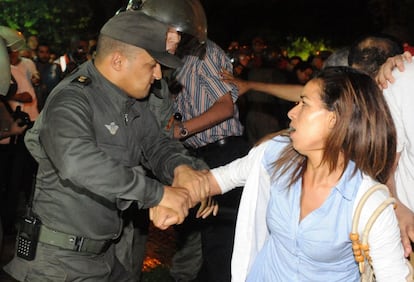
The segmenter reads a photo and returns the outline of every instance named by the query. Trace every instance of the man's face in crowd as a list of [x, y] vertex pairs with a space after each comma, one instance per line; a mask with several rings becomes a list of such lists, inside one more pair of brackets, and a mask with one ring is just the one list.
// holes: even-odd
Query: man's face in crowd
[[43, 63], [45, 63], [49, 62], [50, 57], [50, 53], [49, 48], [48, 46], [44, 46], [40, 45], [38, 48], [37, 52], [38, 60]]

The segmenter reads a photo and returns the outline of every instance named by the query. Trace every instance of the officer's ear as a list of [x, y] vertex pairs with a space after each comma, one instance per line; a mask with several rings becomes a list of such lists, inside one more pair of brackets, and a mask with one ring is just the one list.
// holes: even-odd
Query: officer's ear
[[122, 54], [119, 52], [116, 52], [112, 53], [111, 61], [111, 65], [115, 70], [120, 71], [121, 69], [124, 58]]

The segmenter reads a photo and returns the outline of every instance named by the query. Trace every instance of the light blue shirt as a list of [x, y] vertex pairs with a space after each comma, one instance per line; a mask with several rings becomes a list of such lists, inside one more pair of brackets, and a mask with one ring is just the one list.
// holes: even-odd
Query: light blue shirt
[[[322, 205], [300, 221], [300, 215], [301, 179], [289, 188], [287, 185], [290, 175], [285, 175], [277, 179], [273, 179], [270, 192], [270, 199], [266, 217], [270, 235], [256, 258], [246, 281], [269, 281], [273, 282], [300, 281], [342, 281], [346, 282], [359, 281], [360, 277], [357, 265], [355, 261], [349, 237], [351, 230], [353, 206], [356, 195], [362, 180], [360, 171], [353, 175], [354, 163], [350, 162], [338, 184], [332, 190], [329, 196]], [[280, 152], [282, 145], [278, 142], [271, 142], [264, 155], [263, 164], [272, 176], [272, 164], [275, 159], [275, 152]]]

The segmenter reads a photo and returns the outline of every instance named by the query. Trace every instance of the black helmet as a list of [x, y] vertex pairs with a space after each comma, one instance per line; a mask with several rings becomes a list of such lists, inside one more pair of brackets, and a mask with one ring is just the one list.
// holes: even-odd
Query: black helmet
[[203, 7], [199, 1], [200, 0], [130, 0], [126, 9], [141, 10], [146, 14], [177, 29], [177, 31], [193, 36], [197, 39], [199, 43], [204, 44], [207, 38], [207, 19]]

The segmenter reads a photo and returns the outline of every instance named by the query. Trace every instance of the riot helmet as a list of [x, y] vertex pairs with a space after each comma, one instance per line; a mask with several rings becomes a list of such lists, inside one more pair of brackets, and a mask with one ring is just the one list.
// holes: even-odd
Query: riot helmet
[[207, 39], [207, 19], [203, 8], [199, 0], [130, 0], [125, 10], [139, 10], [148, 15], [160, 21], [169, 25], [181, 34], [181, 41], [175, 54], [179, 57], [189, 55], [198, 56], [201, 60], [204, 56], [206, 51], [205, 43]]
[[17, 51], [21, 49], [25, 46], [25, 39], [24, 35], [20, 32], [16, 30], [10, 28], [6, 26], [0, 26], [0, 87], [0, 95], [6, 96], [9, 88], [11, 79], [10, 62], [8, 51]]
[[17, 51], [23, 48], [26, 44], [24, 35], [19, 31], [10, 28], [5, 26], [0, 26], [0, 37], [1, 37], [5, 40], [6, 46], [6, 47], [11, 49], [13, 51]]
[[11, 79], [10, 64], [5, 40], [0, 37], [0, 95], [6, 96], [9, 88]]
[[188, 34], [196, 37], [201, 44], [205, 43], [207, 36], [207, 19], [203, 7], [199, 1], [200, 0], [130, 0], [126, 9], [141, 10], [146, 14], [174, 27], [179, 32]]

